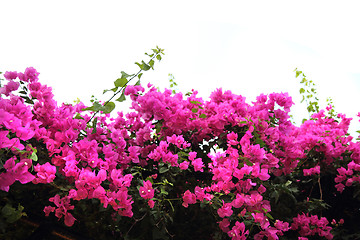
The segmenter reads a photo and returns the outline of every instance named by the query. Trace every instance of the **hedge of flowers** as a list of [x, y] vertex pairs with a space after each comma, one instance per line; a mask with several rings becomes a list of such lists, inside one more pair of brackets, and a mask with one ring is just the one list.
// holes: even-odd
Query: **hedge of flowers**
[[[176, 93], [168, 89], [161, 91], [149, 83], [145, 89], [140, 84], [130, 85], [128, 81], [136, 77], [140, 79], [142, 72], [153, 68], [155, 58], [161, 61], [162, 49], [153, 49], [150, 62], [137, 63], [141, 70], [133, 76], [122, 72], [122, 77], [115, 81], [114, 96], [120, 92], [119, 102], [130, 96], [132, 111], [126, 114], [118, 112], [116, 117], [110, 117], [116, 103], [109, 101], [102, 103], [93, 99], [93, 106], [86, 106], [82, 103], [58, 105], [54, 99], [51, 87], [39, 83], [39, 73], [33, 68], [28, 68], [23, 72], [5, 72], [6, 83], [0, 90], [0, 187], [2, 194], [2, 222], [11, 217], [9, 209], [18, 214], [11, 224], [25, 214], [9, 205], [13, 188], [47, 192], [45, 202], [32, 202], [42, 207], [44, 216], [54, 215], [70, 228], [82, 225], [103, 228], [107, 235], [125, 239], [184, 239], [186, 232], [201, 239], [329, 239], [354, 234], [355, 226], [346, 221], [358, 221], [358, 205], [346, 211], [345, 207], [358, 203], [358, 189], [360, 178], [360, 145], [347, 133], [351, 119], [342, 114], [329, 114], [331, 107], [316, 112], [299, 127], [292, 123], [289, 114], [293, 101], [287, 93], [260, 94], [253, 103], [246, 103], [245, 97], [217, 88], [207, 101], [197, 96], [197, 90], [186, 94]], [[96, 214], [99, 220], [87, 223], [86, 215]], [[23, 204], [31, 199], [17, 200]], [[25, 207], [24, 212], [31, 211]]]

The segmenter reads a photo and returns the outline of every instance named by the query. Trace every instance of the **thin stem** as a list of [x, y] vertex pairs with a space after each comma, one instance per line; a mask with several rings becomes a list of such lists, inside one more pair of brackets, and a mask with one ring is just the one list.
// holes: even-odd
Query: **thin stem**
[[320, 180], [320, 177], [319, 175], [318, 182], [320, 193], [320, 200], [322, 200], [322, 195], [323, 197], [321, 184]]
[[129, 233], [136, 223], [144, 219], [147, 214], [146, 212], [140, 219], [138, 219], [134, 218], [135, 221], [127, 232], [126, 235], [130, 234]]

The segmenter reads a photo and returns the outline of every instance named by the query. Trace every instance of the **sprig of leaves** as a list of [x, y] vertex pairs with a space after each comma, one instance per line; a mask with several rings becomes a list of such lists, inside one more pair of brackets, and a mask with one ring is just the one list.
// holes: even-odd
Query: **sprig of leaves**
[[175, 78], [174, 75], [169, 73], [168, 75], [169, 77], [170, 89], [172, 89], [172, 93], [175, 94], [176, 92], [175, 88], [177, 88], [175, 87], [179, 85], [175, 82]]
[[311, 113], [315, 113], [319, 112], [319, 106], [318, 102], [319, 100], [317, 94], [317, 90], [316, 90], [314, 82], [312, 80], [308, 80], [303, 72], [296, 69], [293, 71], [296, 72], [296, 78], [300, 77], [303, 79], [299, 82], [304, 85], [303, 86], [300, 90], [300, 95], [301, 93], [302, 97], [301, 103], [305, 101], [307, 105], [307, 110], [309, 114], [309, 116], [313, 114]]
[[154, 70], [154, 66], [155, 62], [154, 59], [161, 61], [164, 54], [164, 50], [158, 47], [152, 49], [152, 54], [144, 53], [151, 58], [147, 63], [142, 60], [141, 63], [135, 61], [135, 64], [141, 69], [135, 74], [128, 74], [121, 70], [121, 77], [114, 81], [114, 88], [104, 90], [104, 94], [110, 91], [114, 92], [113, 96], [102, 105], [98, 100], [94, 101], [92, 106], [87, 108], [83, 109], [83, 111], [90, 111], [94, 112], [92, 116], [88, 121], [88, 123], [94, 118], [97, 113], [102, 112], [106, 114], [113, 111], [115, 107], [115, 103], [111, 100], [121, 92], [121, 96], [114, 101], [122, 102], [126, 100], [125, 96], [124, 91], [129, 82], [133, 80], [137, 76], [138, 80], [135, 85], [140, 85], [140, 80], [142, 75], [144, 71], [147, 71], [151, 69]]

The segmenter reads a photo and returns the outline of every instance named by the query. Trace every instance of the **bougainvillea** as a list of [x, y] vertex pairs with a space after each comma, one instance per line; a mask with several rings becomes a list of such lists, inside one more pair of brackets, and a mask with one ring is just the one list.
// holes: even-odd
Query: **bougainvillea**
[[[292, 124], [289, 114], [293, 101], [287, 93], [261, 94], [252, 104], [245, 102], [245, 97], [217, 88], [206, 101], [198, 97], [196, 91], [184, 95], [167, 89], [163, 92], [149, 84], [146, 89], [137, 84], [128, 86], [129, 79], [140, 75], [129, 75], [123, 72], [121, 77], [115, 81], [114, 96], [120, 92], [120, 103], [129, 95], [132, 102], [132, 111], [124, 115], [121, 111], [115, 117], [108, 114], [114, 109], [112, 101], [101, 103], [96, 100], [90, 108], [82, 103], [58, 105], [53, 98], [52, 89], [38, 81], [39, 73], [33, 68], [27, 68], [24, 73], [7, 71], [4, 75], [7, 82], [1, 89], [0, 108], [0, 189], [5, 192], [11, 192], [17, 180], [23, 186], [31, 184], [51, 186], [51, 193], [43, 207], [46, 217], [53, 213], [69, 227], [87, 220], [76, 212], [86, 207], [89, 201], [99, 207], [101, 213], [111, 212], [112, 233], [124, 238], [138, 237], [150, 231], [154, 234], [146, 239], [168, 238], [181, 239], [182, 233], [174, 228], [177, 219], [182, 218], [185, 211], [194, 211], [202, 216], [208, 216], [218, 226], [201, 239], [306, 239], [314, 235], [318, 239], [333, 239], [345, 224], [348, 216], [332, 215], [330, 210], [335, 199], [347, 188], [358, 190], [360, 178], [360, 145], [347, 133], [351, 119], [339, 113], [336, 120], [327, 114], [331, 109], [317, 111], [299, 127]], [[143, 72], [153, 67], [155, 57], [160, 61], [162, 49], [154, 49], [149, 63], [137, 63]], [[141, 233], [131, 231], [136, 225], [147, 224], [154, 227]], [[132, 223], [120, 225], [121, 220]], [[157, 228], [160, 236], [153, 233]]]

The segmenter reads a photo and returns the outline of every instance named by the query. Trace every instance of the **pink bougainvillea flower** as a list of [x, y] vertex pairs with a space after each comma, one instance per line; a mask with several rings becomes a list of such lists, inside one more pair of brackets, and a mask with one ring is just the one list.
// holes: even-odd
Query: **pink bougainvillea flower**
[[145, 199], [152, 199], [154, 196], [154, 189], [152, 188], [152, 184], [148, 179], [147, 181], [143, 181], [143, 187], [142, 185], [139, 189], [140, 196], [144, 198]]
[[276, 228], [282, 231], [288, 231], [290, 229], [289, 224], [288, 222], [284, 222], [279, 220], [276, 220], [274, 225], [275, 225]]
[[229, 230], [230, 232], [229, 225], [230, 227], [230, 222], [228, 218], [223, 218], [219, 223], [218, 221], [220, 229], [224, 232], [227, 233]]
[[232, 238], [232, 240], [246, 240], [246, 236], [249, 232], [249, 230], [246, 230], [245, 232], [245, 225], [242, 221], [240, 224], [237, 220], [234, 227], [228, 232], [228, 236]]
[[236, 145], [240, 142], [237, 141], [238, 135], [236, 133], [232, 132], [228, 134], [227, 137], [228, 143], [231, 145]]
[[149, 207], [152, 208], [155, 206], [155, 202], [153, 200], [149, 200], [148, 203]]
[[18, 74], [16, 71], [6, 71], [4, 75], [5, 79], [9, 80], [13, 80], [17, 78]]
[[52, 183], [55, 178], [56, 171], [56, 167], [52, 165], [48, 162], [46, 162], [46, 163], [42, 165], [38, 164], [35, 167], [34, 165], [34, 169], [37, 173], [36, 177], [33, 181], [34, 184], [43, 183]]
[[49, 216], [50, 213], [55, 211], [56, 208], [52, 206], [46, 206], [43, 211], [44, 211], [45, 215], [45, 216]]
[[16, 133], [17, 137], [18, 137], [22, 140], [25, 141], [31, 139], [35, 134], [35, 132], [29, 128], [29, 123], [28, 126], [24, 127], [19, 127], [16, 129]]
[[37, 72], [35, 68], [31, 67], [26, 68], [26, 69], [24, 73], [18, 73], [18, 75], [19, 79], [25, 82], [34, 82], [38, 81], [39, 72]]
[[320, 166], [318, 165], [314, 167], [309, 169], [303, 169], [304, 176], [308, 176], [321, 174], [320, 173]]
[[232, 205], [234, 208], [238, 208], [242, 207], [245, 201], [244, 197], [242, 196], [244, 195], [238, 194], [237, 194], [235, 199], [232, 201]]
[[61, 198], [59, 195], [55, 195], [55, 196], [49, 199], [49, 201], [54, 203], [55, 204], [57, 208], [50, 206], [46, 206], [44, 209], [45, 215], [48, 216], [50, 212], [54, 212], [55, 210], [55, 216], [60, 219], [63, 215], [64, 217], [64, 224], [70, 227], [74, 224], [75, 219], [72, 214], [67, 211], [72, 210], [73, 210], [74, 206], [70, 204], [70, 198], [71, 197], [67, 196]]
[[23, 184], [30, 182], [36, 177], [31, 174], [28, 171], [32, 164], [32, 160], [28, 159], [22, 159], [20, 162], [16, 163], [15, 162], [16, 157], [14, 156], [6, 161], [4, 165], [6, 172], [0, 174], [0, 189], [4, 191], [9, 191], [9, 186], [13, 184], [16, 180]]
[[201, 158], [198, 158], [192, 161], [192, 165], [194, 166], [194, 170], [197, 171], [203, 172], [204, 171], [203, 168], [205, 167], [203, 163]]
[[224, 203], [224, 200], [223, 202], [223, 206], [217, 210], [218, 215], [222, 218], [226, 217], [230, 217], [233, 214], [232, 205], [231, 203]]
[[69, 227], [73, 226], [74, 223], [76, 219], [75, 219], [71, 213], [67, 212], [66, 213], [64, 219], [64, 221], [65, 225]]
[[179, 164], [179, 168], [182, 170], [184, 170], [188, 169], [189, 163], [188, 161], [185, 161]]
[[341, 194], [345, 188], [345, 185], [341, 183], [336, 184], [335, 186], [338, 192], [339, 191]]
[[139, 163], [139, 156], [140, 152], [138, 151], [140, 151], [140, 147], [136, 146], [130, 146], [128, 149], [129, 153], [129, 157], [133, 163]]
[[190, 152], [189, 155], [189, 157], [188, 157], [190, 161], [191, 161], [195, 160], [197, 153], [198, 152]]
[[175, 135], [170, 136], [172, 137], [167, 137], [167, 140], [168, 142], [173, 144], [177, 146], [178, 148], [182, 148], [183, 142], [184, 144], [184, 140], [183, 136], [178, 136], [174, 134]]
[[20, 83], [18, 82], [13, 81], [9, 81], [4, 87], [0, 88], [0, 95], [3, 94], [7, 96], [9, 96], [10, 93], [16, 90], [17, 90], [20, 85]]
[[196, 195], [192, 193], [188, 190], [184, 193], [183, 198], [183, 203], [182, 205], [187, 208], [188, 206], [188, 204], [195, 204], [196, 202]]

